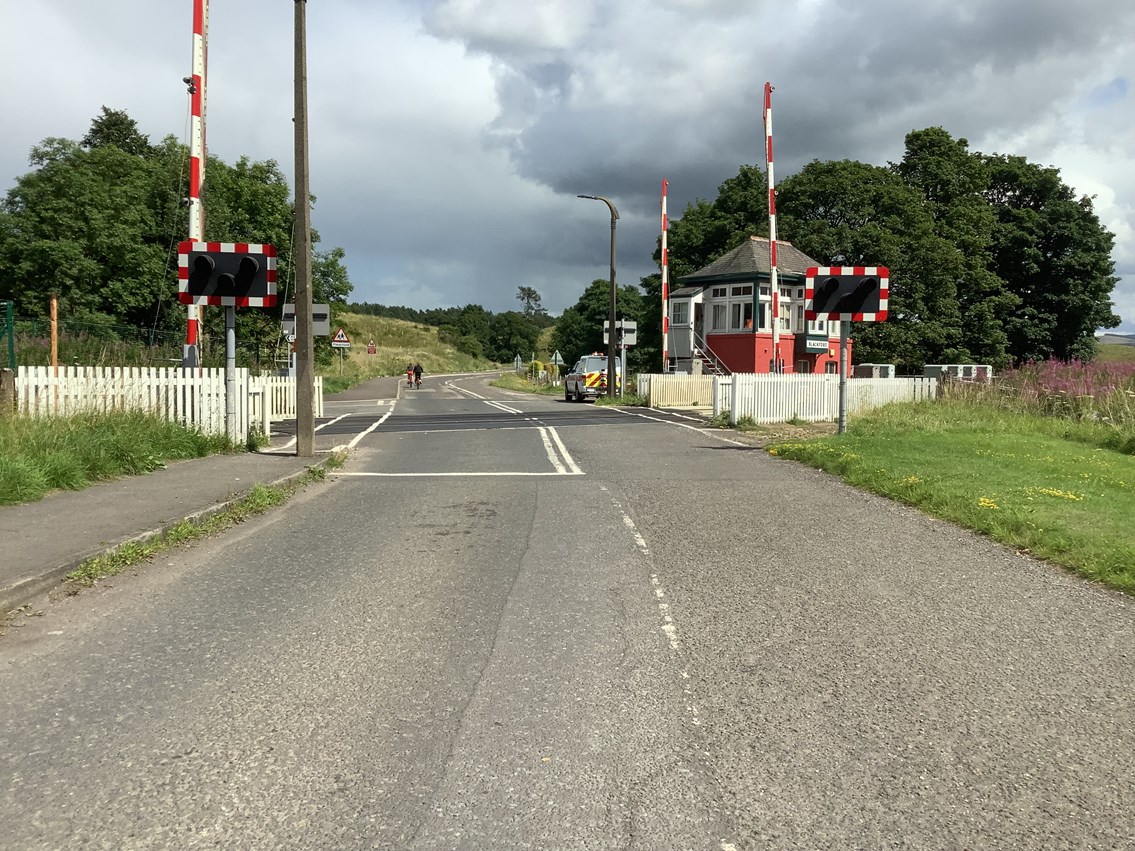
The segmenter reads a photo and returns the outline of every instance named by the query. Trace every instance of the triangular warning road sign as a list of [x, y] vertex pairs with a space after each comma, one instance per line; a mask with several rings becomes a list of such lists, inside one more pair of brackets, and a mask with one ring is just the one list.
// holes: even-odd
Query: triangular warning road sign
[[333, 339], [333, 342], [342, 342], [344, 343], [349, 342], [348, 338], [344, 331], [342, 327], [339, 327]]

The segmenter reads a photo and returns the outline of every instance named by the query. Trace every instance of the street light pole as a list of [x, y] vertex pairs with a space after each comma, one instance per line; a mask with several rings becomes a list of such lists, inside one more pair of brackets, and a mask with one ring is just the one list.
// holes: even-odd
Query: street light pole
[[576, 197], [592, 200], [596, 200], [604, 202], [610, 210], [611, 222], [610, 263], [610, 294], [608, 332], [608, 341], [607, 394], [610, 399], [615, 397], [619, 374], [616, 367], [616, 225], [619, 215], [615, 206], [610, 200], [602, 196], [588, 195], [579, 195]]

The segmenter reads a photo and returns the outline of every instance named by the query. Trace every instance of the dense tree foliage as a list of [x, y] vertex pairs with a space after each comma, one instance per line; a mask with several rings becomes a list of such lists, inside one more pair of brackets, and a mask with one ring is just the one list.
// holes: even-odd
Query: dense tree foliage
[[983, 158], [990, 178], [984, 193], [995, 214], [991, 252], [995, 271], [1022, 303], [1016, 320], [1005, 323], [1012, 353], [1017, 360], [1090, 359], [1093, 353], [1094, 330], [1116, 326], [1120, 319], [1112, 313], [1110, 297], [1116, 282], [1111, 255], [1115, 237], [1100, 225], [1089, 198], [1076, 198], [1072, 190], [1061, 182], [1058, 170], [1027, 162], [1024, 158], [999, 155]]
[[92, 149], [112, 146], [126, 153], [142, 156], [146, 156], [152, 153], [149, 137], [141, 133], [136, 122], [124, 112], [110, 109], [104, 105], [99, 115], [92, 122], [91, 128], [81, 141], [81, 145], [85, 148]]
[[[47, 315], [51, 294], [58, 295], [61, 316], [106, 328], [164, 331], [174, 338], [184, 335], [185, 309], [177, 301], [177, 244], [187, 236], [188, 149], [171, 136], [153, 146], [126, 113], [104, 107], [81, 142], [49, 137], [30, 151], [33, 170], [19, 178], [0, 203], [0, 299], [14, 300], [18, 315], [35, 318]], [[285, 298], [292, 275], [291, 238], [293, 211], [287, 182], [275, 161], [255, 162], [243, 157], [231, 166], [212, 156], [208, 159], [202, 193], [206, 211], [206, 238], [217, 241], [271, 243], [277, 247], [280, 296]], [[313, 293], [316, 301], [343, 303], [351, 289], [340, 247], [313, 254]], [[239, 340], [246, 346], [270, 345], [279, 338], [279, 308], [237, 310]], [[203, 337], [223, 340], [223, 311], [204, 308]]]
[[[939, 127], [908, 133], [903, 160], [884, 168], [857, 162], [813, 162], [778, 185], [779, 235], [823, 265], [885, 264], [890, 270], [890, 318], [884, 323], [860, 323], [853, 328], [858, 361], [895, 363], [911, 371], [926, 363], [979, 362], [999, 365], [1049, 357], [1091, 359], [1096, 329], [1118, 325], [1109, 300], [1116, 282], [1111, 254], [1114, 238], [1100, 223], [1089, 198], [1079, 198], [1061, 181], [1058, 170], [1034, 165], [1023, 158], [970, 152], [966, 139], [955, 139]], [[668, 239], [672, 280], [701, 268], [752, 235], [768, 235], [765, 181], [759, 169], [744, 165], [736, 176], [722, 183], [715, 201], [689, 203], [680, 219], [672, 221]], [[660, 293], [647, 278], [647, 317], [659, 311]], [[648, 347], [660, 330], [649, 329]]]
[[[609, 318], [611, 285], [608, 279], [596, 279], [587, 288], [577, 303], [564, 311], [552, 333], [552, 346], [559, 351], [569, 368], [581, 355], [594, 351], [607, 352], [607, 347], [603, 340], [603, 330]], [[643, 295], [637, 286], [616, 285], [616, 317], [641, 323], [643, 309]], [[640, 364], [633, 347], [628, 360], [628, 370]]]

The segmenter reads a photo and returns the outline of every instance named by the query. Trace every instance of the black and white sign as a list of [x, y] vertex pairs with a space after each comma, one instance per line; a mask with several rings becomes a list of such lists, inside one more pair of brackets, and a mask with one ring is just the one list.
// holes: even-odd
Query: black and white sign
[[[312, 304], [312, 336], [331, 336], [329, 304]], [[295, 334], [295, 304], [284, 304], [283, 307], [281, 324], [284, 335]]]
[[[629, 320], [619, 319], [616, 323], [616, 343], [625, 347], [637, 345], [637, 322]], [[609, 340], [609, 331], [610, 321], [604, 322], [604, 345], [608, 344]]]

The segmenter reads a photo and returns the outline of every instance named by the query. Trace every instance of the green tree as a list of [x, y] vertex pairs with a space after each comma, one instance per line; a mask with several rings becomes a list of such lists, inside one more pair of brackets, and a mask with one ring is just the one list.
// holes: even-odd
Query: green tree
[[[610, 281], [606, 279], [595, 279], [586, 289], [576, 304], [564, 311], [556, 325], [552, 340], [553, 348], [558, 349], [569, 366], [583, 354], [593, 351], [608, 351], [603, 341], [603, 330], [609, 319], [610, 297]], [[616, 316], [639, 322], [643, 311], [643, 296], [637, 286], [625, 285], [616, 287]]]
[[[1076, 198], [1054, 169], [1044, 169], [1019, 158], [970, 152], [966, 139], [955, 139], [940, 127], [908, 133], [902, 162], [883, 168], [855, 162], [812, 162], [778, 186], [779, 235], [823, 265], [886, 265], [890, 270], [889, 319], [881, 323], [863, 323], [852, 328], [857, 361], [894, 362], [906, 370], [918, 370], [924, 363], [987, 362], [999, 367], [1029, 358], [1091, 358], [1095, 329], [1119, 324], [1109, 302], [1116, 280], [1110, 255], [1115, 237], [1100, 226], [1089, 198]], [[751, 235], [766, 233], [767, 200], [756, 168], [743, 167], [737, 176], [722, 183], [717, 200], [692, 203], [669, 230], [670, 268], [676, 279], [706, 265]], [[652, 307], [656, 299], [653, 278], [643, 279]]]
[[[181, 200], [186, 198], [188, 150], [172, 136], [152, 146], [125, 112], [104, 108], [81, 143], [50, 137], [30, 151], [32, 171], [20, 177], [0, 203], [0, 298], [14, 299], [22, 316], [45, 316], [51, 293], [59, 294], [61, 312], [66, 318], [87, 317], [99, 323], [184, 332], [185, 312], [177, 300], [177, 243], [186, 237], [187, 214]], [[243, 156], [233, 167], [216, 158], [209, 158], [202, 193], [207, 209], [205, 238], [216, 241], [272, 243], [279, 252], [277, 271], [281, 298], [292, 278], [290, 248], [293, 208], [285, 178], [275, 161], [254, 162]], [[314, 254], [313, 284], [328, 301], [343, 302], [350, 288], [340, 248]], [[237, 337], [253, 346], [279, 338], [278, 310], [239, 309]], [[203, 310], [203, 337], [223, 340], [223, 310]]]
[[493, 316], [491, 327], [489, 345], [485, 347], [485, 352], [489, 358], [500, 363], [512, 362], [517, 354], [526, 360], [536, 349], [540, 329], [521, 313], [510, 311]]
[[168, 294], [172, 280], [168, 272], [169, 244], [155, 235], [159, 218], [147, 202], [154, 180], [154, 163], [110, 145], [85, 150], [76, 143], [62, 139], [48, 139], [31, 151], [31, 163], [39, 167], [18, 179], [0, 206], [0, 297], [15, 300], [24, 315], [45, 316], [51, 293], [57, 293], [65, 313], [93, 312], [118, 317], [127, 324], [143, 324], [152, 319], [154, 304]]
[[1021, 301], [1021, 309], [1005, 319], [1012, 358], [1018, 362], [1052, 358], [1090, 360], [1094, 354], [1095, 329], [1115, 327], [1121, 319], [1111, 311], [1111, 294], [1117, 281], [1111, 256], [1115, 237], [1101, 225], [1089, 197], [1076, 197], [1072, 189], [1062, 182], [1058, 169], [1041, 167], [1017, 156], [994, 155], [983, 158], [990, 179], [984, 194], [996, 217], [992, 241], [993, 268]]
[[636, 372], [658, 372], [661, 368], [661, 274], [657, 273], [642, 278], [639, 285], [643, 293], [640, 300], [640, 312], [637, 321], [637, 345], [631, 349], [628, 359], [628, 370], [630, 375]]
[[852, 328], [856, 359], [862, 362], [894, 362], [904, 371], [919, 371], [925, 362], [955, 361], [962, 323], [952, 279], [936, 274], [940, 253], [949, 252], [949, 245], [934, 237], [934, 222], [919, 190], [907, 185], [893, 169], [846, 161], [812, 162], [782, 183], [778, 192], [778, 210], [785, 234], [795, 246], [822, 265], [881, 265], [890, 268], [889, 319], [878, 323], [856, 323]]
[[312, 266], [312, 287], [313, 301], [316, 303], [342, 306], [346, 304], [347, 298], [353, 289], [347, 269], [343, 263], [345, 252], [340, 246], [325, 252], [315, 251]]
[[552, 348], [559, 351], [565, 362], [564, 368], [568, 369], [584, 354], [594, 349], [585, 344], [590, 335], [592, 330], [584, 318], [575, 307], [568, 307], [561, 314], [552, 333]]
[[[480, 304], [470, 304], [461, 308], [455, 323], [462, 337], [472, 337], [480, 342], [482, 353], [491, 358], [494, 350], [493, 339], [493, 315], [487, 311]], [[515, 354], [507, 356], [510, 362]]]
[[958, 308], [964, 317], [959, 352], [959, 359], [1003, 367], [1009, 363], [1008, 336], [1003, 322], [1020, 306], [1020, 300], [992, 268], [994, 213], [984, 194], [988, 188], [989, 174], [980, 156], [970, 153], [967, 139], [954, 139], [941, 127], [908, 133], [905, 142], [905, 156], [894, 168], [908, 185], [918, 189], [926, 200], [934, 221], [933, 233], [952, 247], [952, 252], [938, 252], [937, 259], [943, 265], [938, 274], [952, 279], [955, 283]]
[[153, 152], [148, 137], [140, 132], [135, 121], [124, 111], [112, 110], [104, 105], [81, 142], [82, 147], [92, 149], [109, 146], [113, 146], [126, 153], [142, 156], [148, 156]]

